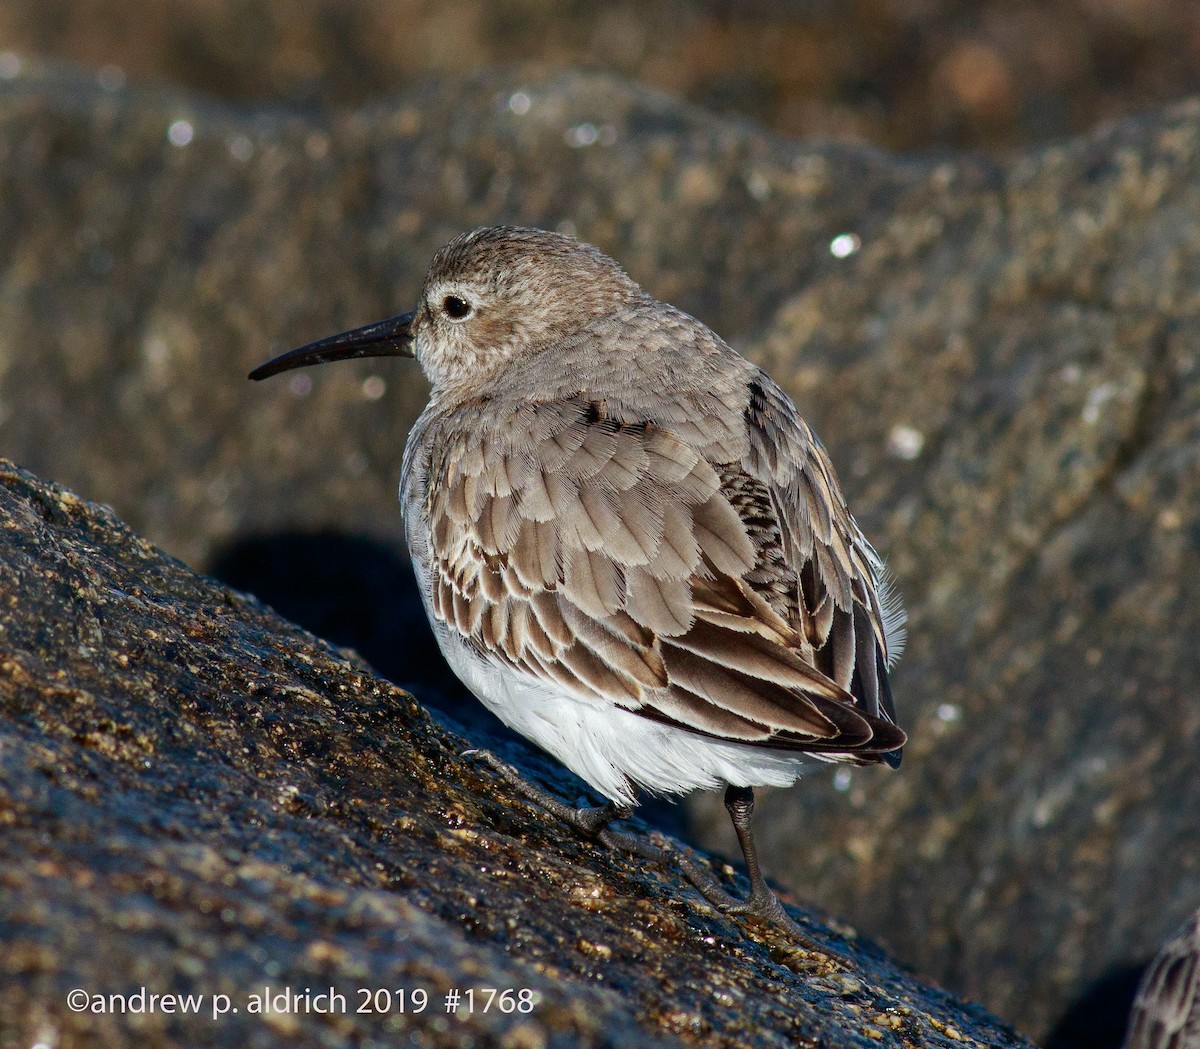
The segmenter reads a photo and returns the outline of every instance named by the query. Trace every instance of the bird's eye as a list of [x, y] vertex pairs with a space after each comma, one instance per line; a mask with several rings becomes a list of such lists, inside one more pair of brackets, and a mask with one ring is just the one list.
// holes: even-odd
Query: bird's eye
[[458, 296], [452, 295], [447, 295], [443, 300], [442, 305], [444, 312], [452, 319], [456, 320], [465, 318], [472, 310], [471, 304], [466, 300]]

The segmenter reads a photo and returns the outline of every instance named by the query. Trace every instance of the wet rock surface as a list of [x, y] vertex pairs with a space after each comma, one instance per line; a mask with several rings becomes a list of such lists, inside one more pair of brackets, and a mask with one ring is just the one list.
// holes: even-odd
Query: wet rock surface
[[[618, 257], [650, 291], [700, 316], [783, 381], [830, 448], [859, 521], [894, 568], [913, 618], [895, 689], [912, 741], [901, 770], [818, 778], [763, 799], [758, 822], [771, 874], [894, 949], [903, 959], [1039, 1037], [1118, 973], [1135, 972], [1200, 900], [1200, 783], [1192, 772], [1200, 728], [1197, 604], [1189, 581], [1198, 577], [1196, 319], [1200, 264], [1200, 110], [1189, 104], [996, 164], [973, 157], [913, 161], [864, 148], [796, 145], [599, 74], [497, 74], [462, 85], [432, 84], [372, 107], [320, 117], [277, 108], [250, 111], [31, 64], [0, 88], [0, 450], [106, 503], [168, 551], [258, 593], [371, 659], [426, 700], [459, 691], [432, 658], [402, 565], [395, 483], [404, 436], [425, 394], [414, 367], [363, 362], [252, 386], [244, 372], [286, 347], [409, 307], [431, 251], [464, 227], [506, 220], [570, 229]], [[727, 843], [720, 803], [699, 802], [706, 843]], [[329, 576], [355, 582], [352, 616], [327, 599]], [[332, 543], [301, 551], [295, 536], [324, 534]], [[292, 551], [267, 572], [265, 549]]]
[[[0, 460], [0, 943], [0, 1046], [362, 1044], [544, 1046], [1026, 1046], [985, 1014], [923, 984], [845, 926], [799, 911], [811, 942], [798, 945], [771, 928], [727, 919], [705, 905], [676, 873], [599, 849], [518, 800], [462, 753], [467, 743], [360, 661], [287, 623], [259, 602], [194, 574], [127, 529], [111, 512]], [[146, 994], [199, 996], [197, 1014], [143, 1005], [123, 1015], [110, 995], [134, 996]], [[287, 988], [308, 1002], [333, 990], [324, 1016], [298, 1005], [267, 1015], [253, 1013], [253, 996], [277, 996]], [[481, 1009], [487, 987], [515, 990], [512, 1009]], [[459, 1013], [447, 1012], [446, 994], [464, 991]], [[465, 990], [475, 989], [476, 1009], [467, 1011]]]

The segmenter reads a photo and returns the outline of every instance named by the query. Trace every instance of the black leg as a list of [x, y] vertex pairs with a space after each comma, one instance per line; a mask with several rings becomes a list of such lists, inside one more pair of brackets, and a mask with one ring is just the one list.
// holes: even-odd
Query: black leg
[[542, 788], [528, 781], [515, 769], [488, 751], [479, 749], [464, 754], [492, 769], [519, 794], [580, 831], [610, 847], [620, 849], [656, 863], [667, 863], [674, 855], [682, 872], [707, 901], [725, 913], [753, 915], [764, 919], [794, 936], [802, 943], [814, 949], [803, 929], [788, 915], [762, 875], [751, 830], [754, 801], [752, 788], [728, 786], [724, 800], [742, 849], [750, 879], [751, 891], [746, 900], [739, 900], [728, 893], [686, 853], [654, 845], [635, 836], [610, 830], [609, 823], [630, 816], [631, 808], [610, 801], [601, 806], [577, 808], [564, 803]]
[[778, 921], [782, 918], [790, 922], [779, 901], [764, 879], [758, 858], [752, 832], [752, 821], [754, 806], [753, 788], [728, 786], [725, 797], [725, 807], [729, 813], [744, 856], [751, 887], [750, 896], [737, 908], [738, 912], [755, 914], [772, 921]]
[[752, 835], [752, 822], [754, 799], [752, 788], [729, 786], [726, 791], [725, 805], [729, 813], [745, 859], [751, 890], [746, 900], [739, 900], [728, 893], [710, 876], [701, 871], [690, 859], [681, 859], [681, 868], [697, 890], [711, 903], [726, 913], [755, 915], [799, 937], [804, 942], [808, 942], [804, 932], [788, 914], [763, 877]]

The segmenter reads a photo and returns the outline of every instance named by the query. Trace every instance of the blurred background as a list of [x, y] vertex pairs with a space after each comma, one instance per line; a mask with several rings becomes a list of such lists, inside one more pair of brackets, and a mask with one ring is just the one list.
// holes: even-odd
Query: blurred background
[[[769, 871], [934, 978], [1057, 1048], [1117, 1046], [1142, 964], [1200, 899], [1200, 796], [1194, 771], [1197, 605], [1200, 433], [1193, 346], [1200, 345], [1200, 118], [1183, 109], [1061, 146], [1047, 146], [1200, 91], [1200, 4], [1193, 0], [660, 0], [395, 0], [0, 0], [0, 454], [103, 503], [167, 552], [263, 599], [325, 639], [355, 647], [384, 674], [462, 719], [484, 720], [432, 651], [402, 545], [395, 487], [403, 438], [426, 393], [414, 373], [365, 362], [252, 386], [245, 371], [287, 347], [410, 307], [431, 251], [464, 228], [504, 220], [562, 228], [608, 249], [651, 291], [699, 316], [783, 381], [828, 445], [860, 521], [895, 570], [914, 619], [896, 690], [913, 742], [898, 776], [817, 779], [763, 801]], [[719, 800], [687, 809], [693, 839], [735, 852]]]
[[785, 135], [868, 141], [900, 151], [962, 147], [996, 150], [1064, 135], [1188, 94], [1200, 87], [1200, 5], [1191, 0], [611, 0], [125, 0], [6, 0], [0, 7], [0, 48], [66, 58], [133, 78], [158, 78], [228, 98], [351, 105], [401, 88], [432, 74], [458, 76], [502, 64], [536, 62], [549, 68], [595, 66], [619, 72], [718, 112], [750, 118]]

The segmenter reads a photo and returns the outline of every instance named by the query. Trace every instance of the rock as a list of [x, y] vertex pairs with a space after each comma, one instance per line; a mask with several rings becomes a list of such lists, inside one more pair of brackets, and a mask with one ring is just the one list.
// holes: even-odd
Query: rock
[[[664, 1046], [742, 1044], [747, 1030], [761, 1046], [1027, 1046], [985, 1014], [908, 975], [854, 931], [802, 911], [811, 943], [798, 945], [771, 928], [724, 918], [699, 899], [677, 872], [607, 852], [524, 804], [462, 753], [468, 743], [356, 658], [299, 630], [253, 599], [194, 574], [133, 533], [108, 510], [0, 461], [0, 926], [0, 1045], [343, 1045], [364, 1039], [424, 1046]], [[148, 995], [191, 995], [200, 1012], [168, 1008]], [[463, 990], [462, 1012], [449, 1013], [445, 996]], [[269, 1016], [254, 1013], [255, 998], [284, 1008]], [[484, 1009], [487, 987], [514, 991]]]
[[897, 776], [851, 774], [840, 801], [818, 788], [765, 800], [762, 822], [775, 867], [804, 894], [851, 916], [907, 959], [1042, 1038], [1070, 1000], [1145, 959], [1200, 900], [1200, 703], [1195, 638], [1200, 635], [1200, 386], [1196, 383], [1200, 265], [1200, 106], [1190, 103], [989, 169], [944, 162], [899, 196], [885, 222], [859, 224], [862, 250], [822, 273], [780, 310], [771, 331], [750, 350], [787, 385], [839, 464], [861, 523], [895, 570], [913, 618], [894, 688], [913, 741]]
[[98, 67], [109, 84], [128, 76], [167, 80], [210, 96], [240, 100], [285, 98], [304, 104], [356, 104], [436, 75], [459, 77], [492, 67], [536, 60], [545, 69], [602, 67], [706, 106], [746, 116], [793, 137], [863, 139], [903, 149], [960, 147], [998, 149], [1067, 135], [1196, 90], [1193, 0], [1120, 0], [1083, 4], [1075, 0], [978, 0], [973, 3], [848, 3], [705, 0], [607, 0], [602, 4], [554, 4], [539, 0], [440, 0], [435, 11], [421, 0], [244, 0], [201, 3], [190, 0], [73, 0], [71, 4], [13, 3], [0, 10], [0, 27], [9, 65], [20, 51], [52, 55]]
[[[395, 489], [403, 437], [427, 393], [417, 370], [358, 363], [316, 382], [306, 373], [262, 387], [245, 382], [246, 371], [279, 349], [409, 306], [434, 250], [464, 228], [501, 221], [568, 228], [612, 251], [661, 296], [738, 334], [761, 328], [778, 304], [818, 270], [831, 237], [873, 212], [871, 195], [890, 200], [907, 173], [868, 149], [803, 150], [603, 75], [572, 74], [543, 82], [495, 76], [463, 85], [432, 86], [387, 104], [315, 121], [286, 110], [240, 111], [165, 93], [105, 88], [85, 74], [30, 69], [0, 87], [1, 224], [9, 250], [0, 305], [0, 439], [26, 464], [113, 503], [133, 526], [196, 565], [245, 532], [354, 526], [377, 538], [400, 538]], [[514, 97], [528, 97], [528, 112], [514, 112]]]
[[[333, 605], [304, 597], [330, 588], [306, 563], [272, 572], [286, 588], [268, 594], [256, 566], [277, 536], [325, 532], [357, 545], [314, 557], [353, 594], [354, 618], [369, 619], [371, 657], [426, 698], [456, 686], [432, 665], [412, 599], [378, 583], [404, 569], [369, 552], [401, 549], [395, 483], [405, 431], [425, 395], [412, 367], [363, 362], [256, 387], [244, 372], [280, 349], [408, 307], [432, 250], [464, 227], [505, 220], [571, 229], [618, 257], [655, 294], [693, 312], [772, 370], [830, 447], [859, 520], [895, 569], [913, 619], [895, 690], [913, 741], [899, 772], [861, 771], [763, 798], [760, 821], [769, 871], [878, 938], [911, 963], [1040, 1037], [1113, 974], [1141, 965], [1200, 899], [1200, 781], [1192, 774], [1200, 727], [1197, 637], [1198, 455], [1195, 288], [1200, 285], [1200, 108], [1190, 103], [996, 164], [977, 158], [895, 158], [869, 148], [795, 145], [600, 74], [495, 74], [464, 84], [431, 84], [372, 107], [320, 117], [271, 107], [248, 111], [160, 91], [106, 86], [87, 74], [33, 66], [0, 87], [0, 229], [6, 254], [0, 296], [0, 442], [10, 455], [105, 502], [170, 552], [287, 606]], [[704, 841], [726, 842], [723, 811]], [[329, 636], [357, 644], [345, 622]]]

